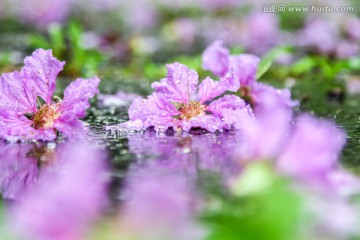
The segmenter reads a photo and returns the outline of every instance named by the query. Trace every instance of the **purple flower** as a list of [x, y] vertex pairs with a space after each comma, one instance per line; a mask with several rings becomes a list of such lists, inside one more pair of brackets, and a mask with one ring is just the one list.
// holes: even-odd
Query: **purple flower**
[[291, 138], [288, 140], [288, 144], [278, 158], [277, 164], [280, 170], [288, 174], [302, 178], [309, 178], [321, 176], [335, 169], [337, 165], [340, 152], [345, 143], [345, 134], [333, 124], [326, 121], [317, 120], [308, 115], [302, 115], [297, 119], [297, 123]]
[[261, 96], [263, 104], [257, 107], [255, 112], [256, 118], [255, 120], [244, 125], [241, 128], [243, 142], [237, 151], [240, 162], [255, 159], [259, 160], [272, 159], [276, 158], [284, 146], [284, 144], [290, 130], [290, 123], [292, 116], [292, 111], [283, 102], [281, 96], [270, 91], [264, 91]]
[[275, 46], [280, 44], [281, 34], [279, 27], [278, 18], [276, 14], [269, 13], [265, 14], [260, 12], [255, 11], [245, 17], [243, 21], [243, 25], [242, 34], [243, 34], [242, 41], [247, 51], [258, 55], [262, 55]]
[[213, 101], [213, 99], [223, 94], [228, 90], [235, 91], [239, 88], [239, 83], [233, 79], [229, 74], [218, 81], [215, 81], [208, 77], [198, 86], [198, 74], [193, 70], [189, 69], [184, 65], [179, 63], [167, 64], [168, 75], [159, 82], [154, 82], [151, 87], [156, 91], [146, 99], [136, 98], [129, 109], [129, 116], [130, 122], [119, 126], [120, 128], [124, 127], [128, 127], [134, 124], [138, 127], [141, 120], [142, 128], [154, 127], [156, 131], [165, 131], [169, 128], [176, 130], [188, 131], [192, 128], [202, 128], [211, 132], [220, 131], [233, 127], [237, 129], [240, 125], [253, 117], [251, 108], [240, 98], [234, 95], [226, 95]]
[[360, 18], [354, 17], [352, 17], [348, 19], [345, 24], [345, 28], [347, 32], [347, 33], [352, 39], [360, 41]]
[[283, 103], [290, 107], [298, 106], [298, 102], [291, 100], [291, 94], [289, 89], [276, 89], [271, 86], [256, 81], [256, 74], [258, 66], [260, 60], [257, 56], [249, 54], [230, 55], [229, 50], [224, 47], [223, 46], [221, 41], [215, 41], [214, 43], [207, 47], [202, 56], [202, 65], [204, 69], [210, 71], [217, 76], [223, 77], [230, 74], [232, 75], [234, 80], [241, 86], [240, 90], [241, 94], [249, 98], [252, 104], [256, 107], [267, 103], [262, 100], [262, 95], [267, 92], [272, 94], [281, 96]]
[[66, 144], [56, 153], [56, 160], [53, 164], [42, 169], [37, 186], [33, 188], [27, 194], [21, 201], [13, 204], [9, 210], [9, 223], [14, 234], [31, 239], [49, 240], [51, 239], [66, 240], [85, 239], [84, 235], [89, 226], [97, 217], [106, 202], [106, 190], [104, 178], [105, 170], [103, 155], [99, 152], [93, 150], [83, 144], [70, 145]]
[[359, 44], [348, 41], [342, 41], [340, 42], [339, 42], [336, 48], [336, 54], [338, 58], [348, 58], [355, 57], [360, 53], [360, 49]]
[[[70, 11], [73, 0], [67, 0], [51, 2], [42, 0], [29, 0], [29, 1], [18, 3], [14, 6], [18, 11], [19, 17], [23, 18], [27, 22], [35, 23], [40, 26], [46, 26], [54, 22], [63, 22], [67, 17]], [[36, 8], [33, 6], [37, 6]]]
[[338, 33], [336, 28], [328, 22], [324, 20], [317, 19], [307, 22], [305, 28], [298, 33], [297, 42], [298, 46], [305, 47], [315, 50], [321, 53], [331, 53], [335, 48], [337, 44], [338, 38]]
[[202, 65], [203, 69], [210, 71], [217, 76], [223, 77], [233, 71], [235, 78], [237, 78], [241, 86], [247, 86], [251, 84], [256, 80], [255, 76], [256, 76], [257, 67], [260, 60], [257, 56], [249, 54], [230, 55], [229, 50], [223, 46], [222, 42], [218, 40], [213, 43], [206, 48], [202, 56]]
[[[38, 49], [30, 57], [26, 57], [24, 61], [25, 66], [19, 71], [2, 74], [0, 78], [0, 137], [10, 141], [23, 140], [54, 140], [58, 131], [71, 138], [84, 131], [83, 123], [78, 119], [85, 116], [85, 110], [90, 106], [87, 100], [95, 95], [98, 91], [97, 87], [100, 81], [97, 77], [86, 80], [80, 78], [70, 84], [65, 90], [63, 100], [56, 102], [52, 100], [56, 85], [56, 77], [63, 67], [64, 63], [59, 61], [52, 56], [51, 50], [46, 50]], [[41, 103], [41, 98], [44, 103]]]

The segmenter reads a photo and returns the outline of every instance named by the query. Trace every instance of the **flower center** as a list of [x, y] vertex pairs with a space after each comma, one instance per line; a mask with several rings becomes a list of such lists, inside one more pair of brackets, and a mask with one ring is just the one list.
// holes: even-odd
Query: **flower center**
[[206, 106], [197, 101], [193, 100], [189, 102], [191, 103], [185, 104], [184, 104], [179, 108], [180, 116], [179, 118], [182, 119], [186, 119], [188, 120], [192, 118], [193, 117], [205, 115]]
[[60, 116], [60, 112], [56, 111], [59, 109], [59, 105], [58, 104], [54, 104], [50, 105], [47, 104], [43, 105], [42, 105], [38, 111], [34, 114], [32, 119], [33, 119], [34, 124], [33, 125], [35, 129], [39, 129], [41, 128], [45, 129], [52, 128], [55, 120]]

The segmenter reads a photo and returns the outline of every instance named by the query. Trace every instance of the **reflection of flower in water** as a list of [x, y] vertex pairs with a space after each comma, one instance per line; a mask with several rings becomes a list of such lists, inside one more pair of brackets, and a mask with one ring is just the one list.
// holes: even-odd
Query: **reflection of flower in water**
[[28, 144], [9, 144], [1, 143], [0, 148], [0, 191], [2, 198], [16, 200], [20, 198], [26, 192], [30, 189], [36, 184], [39, 170], [37, 166], [37, 161], [35, 157], [28, 154], [32, 150], [32, 145]]
[[[20, 164], [25, 163], [24, 169], [26, 166], [27, 160], [31, 160], [36, 173], [36, 178], [32, 178], [31, 187], [26, 187], [30, 184], [25, 181], [17, 181], [17, 179], [22, 179], [24, 174], [20, 171], [12, 172], [12, 176], [9, 180], [13, 182], [11, 187], [5, 185], [6, 192], [13, 191], [12, 188], [22, 190], [21, 194], [21, 198], [15, 198], [16, 202], [14, 202], [8, 210], [11, 227], [11, 231], [16, 235], [30, 237], [32, 239], [83, 239], [83, 235], [88, 227], [98, 215], [106, 202], [106, 191], [104, 179], [105, 169], [103, 161], [103, 154], [93, 150], [83, 144], [75, 144], [70, 145], [65, 143], [58, 146], [55, 151], [51, 146], [21, 145], [19, 144], [7, 145], [10, 150], [16, 153], [14, 157], [1, 159], [8, 159], [13, 161], [17, 160]], [[11, 165], [6, 171], [12, 171]], [[37, 169], [36, 164], [42, 167]], [[29, 171], [33, 168], [27, 168]], [[27, 189], [26, 193], [23, 189]]]
[[141, 134], [128, 135], [130, 152], [135, 154], [138, 161], [133, 164], [127, 174], [125, 181], [125, 188], [121, 195], [124, 205], [122, 206], [120, 219], [121, 227], [126, 234], [144, 239], [203, 239], [204, 230], [196, 224], [194, 219], [197, 211], [201, 206], [201, 192], [197, 191], [199, 182], [207, 180], [202, 178], [203, 173], [213, 173], [216, 178], [227, 180], [228, 176], [238, 172], [239, 166], [233, 161], [232, 150], [240, 144], [238, 132], [228, 132], [220, 134], [204, 134], [196, 135], [196, 133], [181, 135], [159, 135], [151, 130]]

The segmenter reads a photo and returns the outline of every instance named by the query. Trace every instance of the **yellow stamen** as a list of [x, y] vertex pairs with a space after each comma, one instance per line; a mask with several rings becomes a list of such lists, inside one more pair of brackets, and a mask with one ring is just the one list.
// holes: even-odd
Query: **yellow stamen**
[[186, 104], [184, 104], [179, 108], [180, 116], [179, 118], [182, 119], [186, 119], [188, 120], [192, 118], [193, 117], [205, 115], [206, 106], [197, 101], [193, 100], [191, 100], [190, 103]]
[[33, 125], [35, 129], [45, 128], [44, 129], [52, 128], [54, 124], [54, 121], [59, 118], [60, 114], [58, 110], [60, 105], [56, 104], [51, 105], [45, 104], [40, 107], [40, 108], [33, 116], [33, 120], [34, 124]]

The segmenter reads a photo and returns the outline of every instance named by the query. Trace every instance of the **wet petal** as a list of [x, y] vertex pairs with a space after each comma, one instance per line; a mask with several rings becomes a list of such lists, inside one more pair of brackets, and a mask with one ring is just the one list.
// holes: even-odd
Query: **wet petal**
[[182, 127], [184, 131], [188, 131], [192, 128], [201, 128], [205, 129], [210, 132], [214, 132], [218, 131], [222, 132], [224, 127], [221, 118], [218, 117], [213, 115], [206, 115], [204, 116], [194, 117], [189, 120], [187, 128], [185, 124], [184, 123]]
[[14, 72], [10, 73], [2, 74], [0, 78], [0, 111], [7, 111], [9, 110], [17, 112], [19, 114], [32, 113], [36, 111], [36, 95], [34, 94], [34, 90], [29, 83], [25, 82], [24, 78], [22, 74], [18, 72]]
[[174, 105], [168, 102], [164, 98], [160, 97], [155, 93], [152, 93], [147, 99], [137, 98], [135, 99], [129, 108], [128, 112], [130, 121], [125, 123], [120, 124], [115, 126], [108, 127], [109, 130], [130, 131], [132, 130], [137, 131], [145, 129], [149, 127], [155, 127], [155, 130], [161, 131], [166, 130], [174, 125], [176, 119], [171, 117], [178, 115], [179, 113]]
[[199, 86], [198, 94], [199, 96], [200, 102], [204, 102], [208, 100], [210, 100], [222, 94], [227, 90], [224, 85], [221, 84], [220, 81], [215, 81], [213, 80], [209, 77], [208, 77], [204, 79]]
[[22, 140], [26, 140], [31, 133], [35, 131], [34, 130], [31, 126], [32, 125], [32, 121], [26, 118], [25, 116], [19, 115], [13, 111], [0, 111], [0, 137], [7, 140], [12, 141]]
[[65, 62], [61, 62], [52, 56], [52, 50], [36, 49], [31, 56], [25, 58], [24, 62], [25, 66], [23, 67], [21, 71], [26, 79], [26, 81], [31, 81], [31, 87], [35, 90], [35, 94], [43, 99], [46, 103], [50, 104], [56, 87], [56, 78], [58, 74], [63, 68]]
[[222, 119], [224, 124], [229, 125], [233, 125], [237, 129], [241, 124], [254, 118], [253, 113], [250, 107], [246, 104], [244, 100], [237, 96], [233, 95], [225, 95], [225, 96], [214, 101], [208, 106], [207, 111], [211, 112], [214, 115]]
[[83, 137], [86, 132], [86, 130], [84, 126], [84, 123], [71, 113], [68, 113], [63, 115], [58, 119], [56, 120], [54, 124], [54, 128], [70, 139], [79, 139]]
[[220, 81], [215, 81], [208, 77], [203, 80], [199, 86], [198, 93], [198, 97], [201, 103], [212, 99], [219, 96], [229, 90], [232, 91], [236, 91], [238, 90], [240, 86], [238, 81], [233, 77], [235, 76], [231, 74], [227, 74], [226, 76], [220, 79]]
[[202, 67], [203, 69], [211, 71], [214, 75], [219, 76], [225, 76], [229, 69], [229, 51], [227, 48], [223, 47], [222, 43], [223, 42], [218, 40], [213, 43], [205, 49], [204, 53], [202, 55]]
[[240, 55], [232, 56], [230, 58], [230, 68], [234, 70], [239, 82], [241, 86], [247, 86], [251, 84], [256, 81], [256, 74], [259, 61], [260, 63], [260, 58], [254, 55], [250, 54], [238, 54]]
[[175, 63], [167, 65], [168, 73], [166, 77], [160, 80], [160, 82], [156, 82], [152, 83], [152, 87], [158, 95], [163, 97], [169, 101], [184, 103], [187, 103], [192, 95], [196, 92], [198, 81], [198, 74], [193, 70], [182, 64], [175, 62]]
[[88, 100], [94, 96], [98, 92], [98, 86], [100, 82], [100, 78], [95, 77], [88, 79], [83, 79], [79, 78], [75, 81], [70, 84], [65, 90], [64, 94], [64, 98], [61, 104], [61, 110], [65, 112], [70, 112], [80, 118], [85, 116], [85, 110], [90, 107]]
[[156, 94], [157, 93], [153, 93], [146, 99], [139, 98], [135, 99], [129, 108], [129, 112], [128, 110], [130, 120], [133, 120], [140, 119], [144, 122], [150, 117], [156, 116], [163, 117], [170, 117], [179, 114], [175, 106]]

